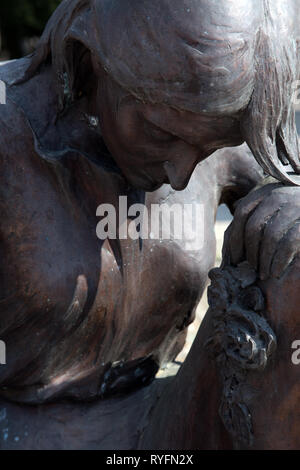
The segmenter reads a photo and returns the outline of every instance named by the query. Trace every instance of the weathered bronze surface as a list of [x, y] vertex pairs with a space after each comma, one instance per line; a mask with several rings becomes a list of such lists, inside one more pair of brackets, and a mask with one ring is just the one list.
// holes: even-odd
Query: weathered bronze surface
[[[233, 211], [237, 200], [245, 196], [261, 179], [262, 173], [253, 156], [265, 171], [286, 184], [297, 184], [300, 172], [299, 151], [292, 99], [299, 73], [299, 2], [272, 0], [151, 0], [65, 0], [51, 18], [34, 55], [0, 66], [0, 79], [7, 84], [7, 104], [0, 107], [0, 254], [0, 337], [7, 345], [7, 366], [0, 368], [1, 413], [0, 418], [1, 448], [228, 448], [242, 446], [280, 447], [280, 431], [267, 441], [259, 437], [273, 423], [271, 414], [266, 422], [257, 409], [263, 406], [262, 400], [251, 413], [247, 388], [252, 376], [268, 388], [264, 373], [256, 378], [276, 349], [277, 325], [272, 319], [271, 295], [277, 288], [285, 298], [285, 284], [277, 285], [276, 275], [266, 276], [254, 262], [263, 257], [263, 263], [269, 264], [270, 243], [258, 257], [254, 248], [262, 241], [260, 224], [244, 241], [243, 223], [246, 212], [238, 210], [229, 240], [235, 256], [224, 275], [222, 307], [212, 305], [184, 366], [172, 382], [158, 382], [137, 391], [139, 386], [150, 384], [162, 363], [177, 357], [215, 257], [214, 221], [218, 205], [224, 201]], [[108, 240], [103, 243], [96, 236], [96, 209], [102, 203], [117, 205], [122, 194], [132, 203], [204, 203], [204, 244], [191, 255], [180, 242], [160, 240]], [[238, 325], [244, 312], [229, 313], [226, 295], [238, 297], [245, 287], [250, 291], [251, 312], [247, 320], [259, 353], [249, 364], [246, 356], [236, 365], [234, 354], [218, 357], [223, 337], [237, 334], [230, 314]], [[288, 418], [297, 389], [284, 389], [290, 404], [273, 419]], [[289, 194], [291, 211], [297, 213], [298, 189], [288, 185], [281, 190]], [[274, 268], [289, 260], [292, 248], [284, 242], [283, 257]], [[295, 424], [289, 446], [299, 445]], [[289, 211], [282, 213], [282, 226], [289, 223]], [[274, 410], [284, 406], [275, 393]], [[268, 201], [268, 187], [257, 192]], [[280, 373], [274, 364], [275, 377], [280, 383]], [[115, 429], [129, 428], [117, 436]], [[266, 295], [267, 307], [260, 300]]]

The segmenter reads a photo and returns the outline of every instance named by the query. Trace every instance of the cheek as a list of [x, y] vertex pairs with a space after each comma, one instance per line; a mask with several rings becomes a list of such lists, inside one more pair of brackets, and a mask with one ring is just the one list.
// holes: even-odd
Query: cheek
[[105, 143], [109, 151], [119, 166], [122, 166], [126, 160], [126, 149], [124, 149], [124, 140], [126, 143], [126, 139], [117, 123], [116, 118], [109, 109], [106, 113], [105, 110], [101, 114], [101, 126], [102, 136]]
[[115, 130], [114, 128], [115, 135], [124, 148], [129, 149], [138, 144], [141, 139], [142, 133], [140, 128], [140, 124], [136, 113], [126, 111], [121, 108], [115, 116], [114, 123], [115, 121]]
[[115, 155], [122, 142], [125, 138], [124, 131], [122, 124], [122, 119], [119, 119], [118, 115], [114, 110], [116, 106], [114, 99], [111, 96], [110, 90], [103, 86], [98, 88], [97, 105], [99, 110], [98, 113], [99, 113], [102, 136], [106, 145], [113, 156]]

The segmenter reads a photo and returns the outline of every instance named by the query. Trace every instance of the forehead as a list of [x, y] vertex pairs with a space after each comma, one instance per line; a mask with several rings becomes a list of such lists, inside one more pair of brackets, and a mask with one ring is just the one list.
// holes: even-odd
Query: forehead
[[186, 130], [191, 132], [200, 125], [204, 126], [209, 125], [218, 118], [202, 113], [198, 114], [183, 110], [178, 110], [164, 104], [160, 105], [148, 104], [137, 105], [138, 110], [139, 108], [143, 117], [148, 121], [156, 125], [165, 129], [170, 129], [178, 128], [178, 130]]
[[[164, 104], [146, 104], [139, 101], [131, 96], [127, 96], [122, 102], [119, 107], [120, 119], [125, 120], [125, 128], [127, 120], [129, 126], [132, 126], [132, 121], [138, 126], [143, 126], [148, 123], [179, 137], [191, 143], [197, 144], [199, 139], [204, 132], [207, 134], [216, 130], [229, 129], [238, 122], [238, 117], [216, 116], [205, 114], [198, 114], [183, 110], [178, 110]], [[133, 121], [129, 118], [133, 116]]]
[[100, 6], [95, 15], [99, 32], [98, 49], [102, 64], [111, 76], [126, 89], [147, 102], [167, 103], [172, 106], [198, 113], [206, 110], [210, 112], [215, 110], [229, 114], [243, 108], [248, 102], [253, 90], [253, 51], [257, 31], [260, 25], [262, 0], [184, 0], [114, 0], [95, 3]]

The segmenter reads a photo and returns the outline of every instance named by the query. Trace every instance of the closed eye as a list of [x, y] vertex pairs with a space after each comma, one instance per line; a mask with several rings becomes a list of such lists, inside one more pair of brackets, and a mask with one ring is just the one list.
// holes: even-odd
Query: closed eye
[[148, 136], [157, 141], [163, 143], [167, 143], [172, 142], [178, 140], [178, 137], [166, 131], [165, 131], [152, 123], [146, 121], [145, 126], [145, 131]]

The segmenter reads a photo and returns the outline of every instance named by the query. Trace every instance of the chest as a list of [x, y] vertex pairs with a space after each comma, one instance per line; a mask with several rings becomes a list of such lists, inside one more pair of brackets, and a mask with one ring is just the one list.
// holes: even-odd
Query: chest
[[[122, 179], [80, 158], [58, 168], [36, 159], [21, 160], [7, 161], [1, 177], [1, 196], [0, 200], [1, 232], [0, 300], [1, 304], [0, 332], [7, 345], [9, 368], [5, 369], [3, 380], [10, 384], [11, 379], [20, 386], [25, 380], [29, 383], [39, 382], [65, 385], [67, 376], [77, 381], [78, 374], [91, 374], [95, 367], [99, 370], [116, 361], [129, 361], [155, 354], [158, 362], [171, 355], [178, 336], [192, 320], [194, 311], [205, 284], [208, 265], [213, 263], [214, 253], [203, 244], [197, 258], [190, 256], [177, 241], [147, 238], [141, 242], [132, 238], [111, 241], [98, 239], [96, 231], [98, 222], [97, 207], [104, 203], [118, 208], [120, 196], [126, 194]], [[162, 194], [153, 195], [146, 204], [160, 202]]]
[[[119, 198], [125, 191], [122, 180], [81, 158], [64, 166], [55, 167], [40, 161], [27, 159], [7, 162], [1, 183], [1, 284], [0, 291], [3, 309], [7, 299], [14, 298], [24, 315], [41, 317], [44, 312], [51, 312], [46, 322], [60, 323], [77, 295], [78, 279], [84, 279], [85, 291], [82, 295], [82, 307], [84, 312], [105, 328], [113, 324], [115, 329], [124, 329], [124, 324], [145, 329], [144, 319], [148, 314], [148, 328], [152, 322], [157, 329], [172, 323], [175, 316], [184, 317], [186, 308], [190, 309], [191, 299], [196, 299], [201, 268], [177, 244], [167, 240], [144, 240], [142, 244], [137, 240], [129, 239], [112, 242], [100, 240], [97, 236], [96, 229], [99, 218], [95, 215], [99, 204], [109, 204], [114, 207], [119, 206]], [[155, 194], [151, 199], [151, 203], [155, 202]], [[178, 312], [181, 307], [184, 313]]]

